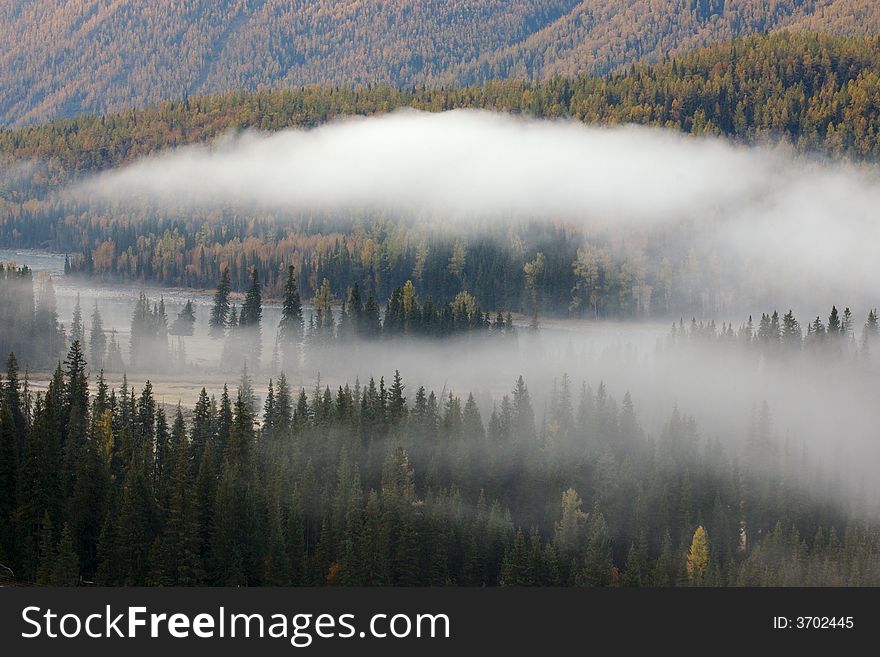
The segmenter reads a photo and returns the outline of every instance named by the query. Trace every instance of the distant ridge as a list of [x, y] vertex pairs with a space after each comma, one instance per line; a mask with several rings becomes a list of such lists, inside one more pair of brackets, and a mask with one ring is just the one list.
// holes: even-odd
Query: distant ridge
[[625, 0], [392, 0], [381, 2], [343, 2], [328, 0], [292, 3], [281, 0], [191, 0], [187, 2], [144, 3], [133, 0], [78, 0], [51, 4], [41, 0], [0, 0], [0, 125], [18, 125], [89, 112], [110, 112], [186, 96], [313, 84], [350, 85], [388, 84], [393, 86], [470, 84], [496, 78], [545, 79], [556, 74], [604, 73], [640, 59], [653, 59], [741, 36], [782, 29], [819, 31], [854, 36], [874, 33], [880, 26], [880, 3], [872, 0]]

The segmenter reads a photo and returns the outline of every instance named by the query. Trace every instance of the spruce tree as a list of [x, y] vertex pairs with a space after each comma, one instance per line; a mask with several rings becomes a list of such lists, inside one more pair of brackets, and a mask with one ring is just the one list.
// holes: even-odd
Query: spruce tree
[[362, 327], [362, 335], [368, 338], [374, 338], [379, 336], [381, 332], [381, 324], [379, 314], [379, 308], [371, 291], [364, 307]]
[[191, 300], [187, 300], [184, 306], [178, 314], [170, 330], [170, 334], [178, 336], [192, 336], [194, 333], [194, 327], [196, 320], [193, 304]]
[[880, 332], [880, 325], [878, 325], [878, 317], [876, 308], [869, 311], [869, 313], [862, 334], [862, 341], [863, 347], [868, 348], [876, 342], [877, 337]]
[[802, 337], [802, 333], [800, 325], [793, 315], [791, 308], [783, 317], [782, 330], [782, 342], [789, 350], [795, 350], [801, 348]]
[[74, 548], [72, 533], [69, 526], [65, 524], [62, 530], [52, 570], [51, 581], [52, 586], [76, 586], [79, 582], [80, 573], [79, 570], [79, 560]]
[[229, 297], [231, 289], [229, 270], [228, 266], [222, 269], [221, 276], [214, 296], [212, 309], [209, 321], [210, 333], [213, 338], [222, 337], [226, 329], [230, 310], [230, 304]]
[[262, 309], [262, 289], [259, 279], [258, 269], [255, 265], [251, 270], [251, 277], [250, 286], [248, 290], [238, 318], [238, 324], [241, 336], [245, 340], [248, 347], [247, 351], [255, 369], [259, 369], [262, 350], [262, 335], [261, 331]]
[[238, 321], [239, 326], [246, 328], [251, 328], [259, 331], [262, 317], [262, 289], [259, 278], [258, 268], [255, 266], [251, 268], [250, 285], [246, 294], [244, 303], [242, 306]]
[[294, 265], [289, 265], [287, 279], [284, 287], [281, 318], [279, 325], [279, 340], [285, 352], [285, 359], [294, 353], [295, 346], [303, 339], [303, 321], [301, 301]]
[[841, 333], [841, 321], [836, 306], [833, 306], [829, 317], [826, 331], [829, 336], [836, 337]]
[[91, 318], [90, 337], [90, 361], [94, 371], [101, 369], [103, 366], [106, 350], [107, 339], [104, 331], [102, 319], [96, 301]]
[[77, 341], [81, 344], [85, 344], [85, 331], [80, 302], [80, 295], [77, 293], [70, 330], [69, 337], [71, 343]]

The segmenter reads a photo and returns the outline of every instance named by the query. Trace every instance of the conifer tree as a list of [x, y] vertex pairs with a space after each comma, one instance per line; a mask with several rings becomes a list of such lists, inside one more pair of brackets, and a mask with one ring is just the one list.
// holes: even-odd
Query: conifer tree
[[281, 319], [279, 325], [279, 340], [287, 358], [294, 353], [295, 346], [303, 339], [303, 322], [302, 309], [298, 285], [294, 265], [289, 265], [287, 279], [284, 287]]
[[251, 269], [250, 284], [238, 318], [238, 325], [243, 338], [247, 341], [248, 347], [247, 351], [255, 368], [258, 370], [262, 351], [262, 335], [261, 331], [262, 309], [262, 288], [259, 278], [258, 268], [255, 266]]
[[90, 337], [90, 359], [93, 371], [101, 369], [104, 363], [107, 341], [103, 326], [103, 322], [96, 301], [91, 318]]
[[78, 341], [81, 345], [85, 343], [85, 331], [80, 302], [80, 296], [78, 292], [76, 299], [69, 335], [70, 343]]
[[877, 337], [880, 332], [880, 325], [878, 325], [877, 309], [872, 309], [869, 312], [862, 334], [862, 341], [863, 347], [868, 348], [876, 342]]
[[613, 583], [612, 543], [604, 515], [595, 507], [589, 515], [587, 543], [583, 566], [577, 580], [577, 584], [589, 586], [607, 586]]
[[372, 338], [378, 337], [381, 331], [381, 324], [379, 314], [379, 308], [371, 291], [364, 306], [361, 334], [365, 337]]
[[230, 304], [229, 297], [231, 290], [229, 267], [227, 266], [222, 269], [221, 276], [214, 296], [212, 309], [209, 321], [210, 332], [212, 337], [222, 337], [227, 326], [230, 309]]
[[587, 515], [582, 511], [582, 501], [574, 489], [570, 488], [563, 493], [562, 500], [562, 512], [560, 521], [556, 525], [554, 539], [555, 546], [563, 563], [568, 563], [574, 556], [580, 552], [585, 536]]
[[833, 306], [829, 317], [826, 331], [829, 336], [836, 337], [841, 333], [841, 321], [836, 306]]
[[402, 381], [399, 371], [395, 370], [392, 384], [389, 389], [389, 399], [388, 406], [389, 420], [394, 424], [398, 423], [406, 416], [407, 410], [406, 400], [404, 393], [405, 386]]
[[709, 565], [709, 543], [706, 531], [702, 525], [696, 528], [688, 553], [686, 563], [686, 572], [691, 583], [698, 584], [703, 582], [707, 576]]
[[783, 317], [782, 330], [782, 341], [785, 346], [792, 350], [800, 349], [802, 338], [802, 333], [800, 325], [793, 315], [793, 311], [790, 309]]
[[76, 586], [79, 582], [79, 560], [74, 549], [72, 533], [69, 526], [65, 524], [62, 530], [52, 569], [51, 582], [52, 586], [65, 586], [63, 587]]
[[9, 403], [4, 399], [0, 399], [0, 552], [5, 560], [14, 553], [14, 520], [15, 502], [17, 495], [18, 461], [16, 445], [16, 436], [13, 417]]
[[255, 266], [251, 268], [250, 281], [250, 285], [246, 294], [244, 303], [242, 306], [238, 321], [239, 326], [259, 329], [262, 317], [262, 288], [259, 278], [259, 269]]
[[187, 300], [184, 306], [178, 314], [170, 330], [170, 334], [178, 336], [192, 336], [194, 333], [194, 328], [196, 320], [193, 304], [191, 300]]

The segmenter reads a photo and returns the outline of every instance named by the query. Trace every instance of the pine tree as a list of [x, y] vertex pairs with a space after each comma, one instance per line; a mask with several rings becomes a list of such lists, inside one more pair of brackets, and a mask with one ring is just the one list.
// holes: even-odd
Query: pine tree
[[869, 311], [869, 313], [862, 334], [862, 341], [863, 347], [868, 348], [876, 342], [877, 337], [880, 332], [880, 325], [878, 325], [878, 317], [876, 308]]
[[10, 405], [5, 399], [0, 399], [0, 554], [5, 559], [14, 554], [15, 526], [14, 521], [15, 501], [17, 497], [18, 459], [16, 445], [16, 433]]
[[381, 324], [379, 314], [379, 308], [371, 291], [368, 296], [367, 301], [364, 306], [362, 326], [362, 336], [369, 338], [374, 338], [379, 336], [381, 332]]
[[170, 334], [178, 336], [192, 336], [194, 333], [194, 327], [196, 320], [193, 304], [191, 300], [187, 300], [184, 306], [178, 314], [170, 330]]
[[361, 297], [359, 285], [355, 283], [350, 290], [348, 298], [347, 308], [350, 320], [352, 326], [351, 337], [362, 337], [364, 332], [364, 306]]
[[90, 343], [90, 360], [94, 371], [102, 368], [104, 363], [107, 339], [104, 331], [102, 319], [96, 301], [91, 318]]
[[52, 582], [52, 577], [55, 564], [55, 542], [52, 525], [48, 510], [44, 512], [40, 526], [39, 555], [36, 573], [36, 584], [40, 586], [49, 586]]
[[69, 526], [65, 524], [62, 530], [52, 570], [51, 583], [54, 586], [76, 586], [79, 582], [80, 573], [79, 570], [79, 560], [74, 549], [72, 533]]
[[384, 585], [390, 583], [390, 576], [388, 572], [389, 556], [389, 526], [384, 520], [379, 496], [375, 490], [371, 490], [368, 496], [364, 516], [364, 526], [362, 538], [361, 554], [359, 559], [362, 571], [362, 583], [369, 586]]
[[589, 514], [588, 533], [583, 567], [577, 580], [578, 585], [593, 586], [607, 586], [613, 582], [612, 544], [610, 534], [603, 514], [596, 508]]
[[335, 336], [335, 321], [333, 315], [331, 303], [331, 296], [329, 280], [325, 278], [313, 300], [315, 311], [316, 321], [315, 330], [317, 342], [325, 344], [331, 342]]
[[802, 333], [800, 325], [793, 315], [791, 308], [783, 317], [782, 332], [782, 341], [785, 346], [792, 350], [800, 349], [802, 340]]
[[154, 318], [156, 337], [163, 342], [167, 342], [168, 328], [168, 320], [164, 302], [164, 296], [160, 296], [159, 304], [154, 309]]
[[294, 265], [289, 265], [288, 274], [284, 288], [281, 319], [279, 325], [279, 340], [284, 350], [286, 360], [291, 358], [295, 351], [296, 346], [303, 338], [303, 319], [300, 295]]
[[854, 335], [854, 322], [850, 308], [846, 307], [844, 310], [840, 326], [840, 330], [841, 336], [851, 340]]
[[649, 557], [646, 542], [641, 535], [637, 542], [631, 543], [627, 556], [622, 583], [626, 586], [633, 587], [648, 586], [648, 571]]
[[406, 399], [403, 393], [406, 386], [403, 383], [399, 371], [395, 370], [393, 381], [389, 391], [389, 399], [388, 406], [389, 420], [395, 424], [399, 422], [406, 416], [407, 412]]
[[841, 323], [838, 311], [836, 306], [832, 306], [831, 312], [829, 316], [827, 327], [827, 334], [833, 337], [835, 337], [839, 335], [841, 331]]
[[254, 430], [254, 418], [249, 404], [239, 393], [235, 406], [235, 411], [228, 444], [225, 451], [216, 496], [212, 542], [212, 555], [215, 562], [215, 575], [220, 582], [230, 586], [258, 584], [260, 575], [255, 493], [253, 483], [254, 472], [253, 451], [255, 437]]
[[534, 584], [533, 578], [529, 575], [529, 557], [526, 544], [525, 536], [521, 528], [516, 531], [513, 543], [506, 554], [502, 566], [500, 584], [503, 586], [526, 586]]
[[169, 446], [167, 494], [166, 500], [167, 512], [161, 544], [161, 561], [159, 570], [162, 584], [192, 585], [199, 582], [202, 575], [199, 560], [199, 547], [198, 540], [199, 530], [197, 512], [193, 497], [189, 493], [192, 470], [182, 410], [178, 407], [170, 437]]
[[275, 406], [279, 426], [286, 430], [290, 427], [293, 415], [292, 403], [290, 389], [285, 374], [280, 373], [278, 380]]
[[80, 296], [78, 292], [76, 299], [71, 324], [71, 328], [69, 336], [71, 342], [79, 342], [84, 345], [85, 331], [80, 302]]
[[230, 304], [229, 297], [231, 290], [229, 267], [227, 266], [222, 269], [221, 278], [218, 284], [214, 297], [211, 315], [209, 320], [210, 332], [212, 337], [222, 337], [227, 326], [230, 309]]
[[262, 288], [259, 279], [258, 268], [255, 266], [251, 268], [250, 283], [239, 317], [238, 324], [242, 327], [255, 328], [259, 330], [262, 317]]
[[249, 354], [256, 369], [259, 367], [262, 350], [262, 335], [261, 330], [262, 308], [262, 289], [259, 279], [258, 269], [255, 265], [251, 270], [251, 281], [238, 320], [239, 329], [243, 332], [242, 337], [247, 341]]

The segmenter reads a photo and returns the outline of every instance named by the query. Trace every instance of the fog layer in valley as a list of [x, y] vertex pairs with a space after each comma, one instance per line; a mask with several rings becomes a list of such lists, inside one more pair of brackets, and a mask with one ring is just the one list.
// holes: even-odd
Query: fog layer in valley
[[655, 231], [685, 224], [692, 248], [716, 254], [719, 262], [754, 288], [771, 287], [780, 305], [804, 302], [807, 293], [850, 305], [876, 303], [871, 282], [880, 276], [880, 262], [873, 247], [880, 241], [880, 226], [874, 219], [880, 199], [876, 171], [796, 157], [783, 147], [745, 147], [714, 138], [693, 138], [666, 131], [631, 127], [598, 128], [567, 121], [542, 121], [472, 110], [441, 113], [398, 112], [380, 117], [349, 119], [310, 130], [290, 130], [269, 135], [251, 132], [224, 138], [213, 144], [185, 147], [85, 181], [73, 193], [120, 202], [145, 199], [172, 206], [227, 204], [298, 211], [377, 211], [404, 218], [417, 216], [454, 230], [477, 220], [566, 220], [591, 231]]
[[[876, 429], [880, 424], [880, 408], [874, 403], [880, 367], [880, 351], [863, 351], [857, 328], [854, 341], [843, 341], [837, 351], [765, 354], [758, 347], [723, 341], [670, 343], [667, 324], [546, 320], [536, 335], [521, 325], [515, 338], [476, 334], [442, 341], [410, 338], [340, 343], [324, 346], [303, 344], [295, 358], [273, 355], [275, 334], [281, 311], [277, 304], [264, 305], [261, 362], [247, 362], [260, 405], [269, 379], [283, 371], [295, 391], [303, 387], [311, 397], [317, 385], [331, 389], [384, 376], [387, 386], [395, 370], [401, 371], [411, 404], [419, 385], [435, 392], [442, 402], [450, 393], [463, 399], [473, 392], [485, 421], [522, 374], [529, 387], [539, 428], [554, 421], [550, 400], [567, 374], [575, 406], [584, 384], [596, 392], [601, 383], [619, 403], [627, 391], [631, 394], [640, 423], [650, 437], [659, 438], [675, 407], [696, 420], [701, 438], [700, 449], [716, 438], [732, 448], [744, 445], [764, 402], [768, 404], [777, 444], [799, 455], [804, 450], [812, 462], [823, 463], [836, 478], [845, 472], [848, 487], [874, 494], [873, 471], [880, 455]], [[147, 289], [151, 302], [164, 298], [166, 311], [172, 319], [188, 299], [194, 301], [196, 320], [194, 335], [180, 338], [185, 350], [182, 360], [160, 370], [128, 370], [128, 382], [138, 387], [151, 378], [159, 401], [191, 408], [202, 386], [218, 397], [225, 382], [234, 390], [239, 384], [245, 360], [230, 360], [223, 340], [209, 337], [210, 295], [188, 291]], [[127, 362], [130, 320], [139, 290], [120, 286], [92, 287], [77, 285], [60, 277], [56, 284], [58, 316], [68, 327], [78, 297], [85, 319], [88, 339], [88, 318], [97, 304], [107, 331], [115, 332]], [[116, 387], [121, 383], [123, 372], [106, 372], [107, 380]], [[33, 373], [35, 389], [44, 388], [47, 374]], [[29, 261], [37, 268], [46, 264], [38, 259]], [[168, 337], [173, 351], [178, 338]], [[303, 308], [307, 319], [312, 309]]]
[[[876, 304], [876, 282], [880, 276], [880, 224], [875, 220], [880, 194], [875, 170], [793, 156], [784, 147], [747, 147], [712, 138], [687, 138], [669, 132], [629, 127], [596, 128], [566, 121], [539, 121], [470, 110], [434, 114], [406, 111], [375, 118], [346, 120], [311, 130], [229, 136], [214, 144], [182, 148], [88, 180], [73, 190], [116, 203], [140, 200], [181, 207], [219, 204], [299, 211], [384, 212], [403, 220], [414, 217], [454, 231], [477, 221], [563, 220], [589, 231], [659, 234], [666, 227], [685, 226], [691, 248], [714, 254], [731, 269], [729, 275], [775, 291], [780, 314], [794, 306], [804, 328], [817, 312], [826, 317], [832, 303], [852, 305], [859, 329], [868, 310]], [[486, 414], [522, 373], [531, 389], [539, 425], [546, 417], [546, 398], [565, 372], [577, 391], [583, 381], [595, 389], [602, 381], [618, 400], [629, 390], [646, 431], [657, 436], [675, 406], [696, 417], [702, 436], [742, 442], [754, 412], [767, 401], [780, 439], [855, 472], [854, 480], [869, 477], [878, 458], [877, 369], [853, 342], [832, 355], [776, 360], [737, 348], [697, 345], [658, 351], [668, 325], [546, 322], [538, 336], [522, 330], [516, 340], [466, 339], [438, 343], [412, 340], [368, 342], [317, 349], [304, 348], [297, 359], [275, 364], [272, 354], [279, 309], [267, 306], [263, 321], [261, 362], [249, 365], [260, 384], [283, 368], [291, 384], [313, 388], [318, 377], [331, 387], [401, 371], [411, 395], [420, 384], [439, 393], [476, 394]], [[196, 297], [196, 334], [184, 341], [195, 384], [236, 380], [241, 362], [223, 362], [222, 343], [207, 337], [208, 297]], [[124, 332], [131, 314], [99, 298], [110, 316], [108, 323]], [[168, 298], [169, 317], [184, 299]], [[747, 317], [709, 318], [742, 324]], [[82, 299], [86, 314], [94, 301]], [[775, 308], [754, 308], [755, 316]]]

